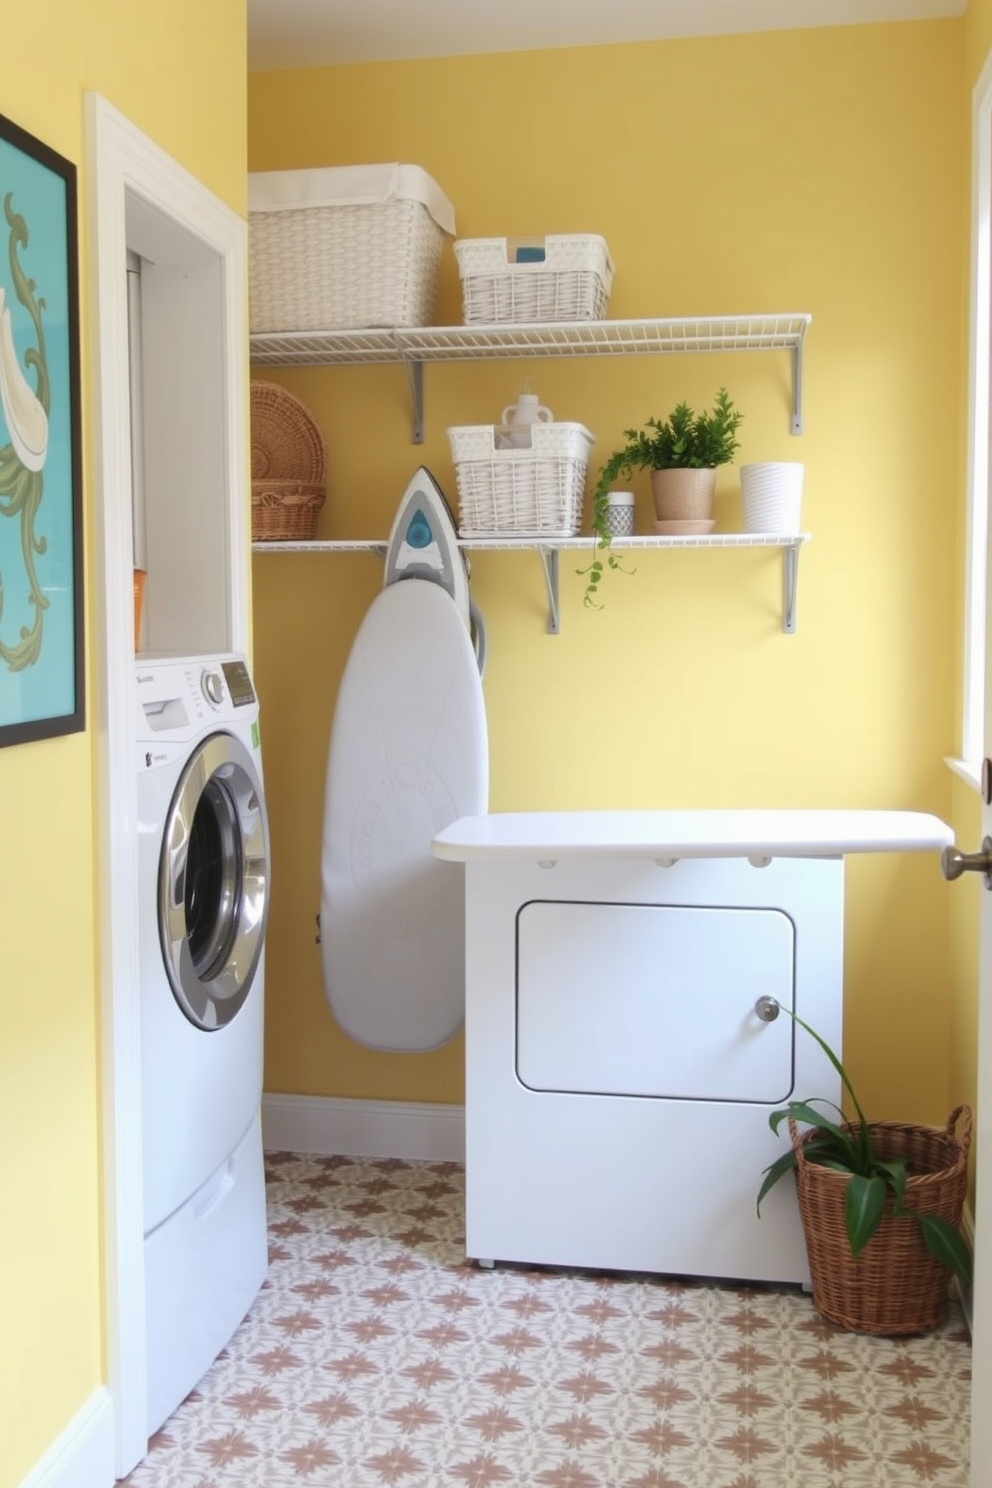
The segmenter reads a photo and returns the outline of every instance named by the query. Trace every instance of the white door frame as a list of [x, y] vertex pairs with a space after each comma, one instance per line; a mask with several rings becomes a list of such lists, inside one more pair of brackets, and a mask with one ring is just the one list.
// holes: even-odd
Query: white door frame
[[[972, 94], [972, 191], [967, 539], [964, 712], [962, 750], [966, 763], [975, 768], [981, 755], [992, 756], [992, 560], [988, 544], [990, 522], [992, 431], [990, 420], [990, 374], [992, 370], [992, 56], [990, 52]], [[992, 1397], [992, 896], [982, 887], [980, 916], [976, 1137], [975, 1277], [972, 1302], [971, 1484], [983, 1488], [992, 1481], [992, 1418], [987, 1407]], [[982, 834], [992, 833], [992, 807], [982, 805]], [[978, 848], [976, 844], [964, 844], [969, 852]]]
[[[96, 699], [99, 870], [105, 1318], [108, 1380], [114, 1408], [116, 1474], [123, 1478], [147, 1452], [147, 1399], [143, 1246], [136, 786], [134, 759], [134, 681], [130, 405], [127, 312], [127, 251], [181, 253], [185, 242], [199, 258], [214, 253], [220, 263], [222, 346], [213, 348], [222, 370], [221, 478], [215, 496], [229, 541], [222, 556], [227, 648], [247, 652], [249, 637], [249, 525], [246, 476], [247, 420], [246, 223], [99, 96], [86, 95], [87, 164], [92, 356], [89, 361], [93, 435], [91, 509], [94, 529], [92, 593], [102, 598], [94, 610], [93, 676]], [[195, 359], [199, 348], [185, 344], [175, 352]]]

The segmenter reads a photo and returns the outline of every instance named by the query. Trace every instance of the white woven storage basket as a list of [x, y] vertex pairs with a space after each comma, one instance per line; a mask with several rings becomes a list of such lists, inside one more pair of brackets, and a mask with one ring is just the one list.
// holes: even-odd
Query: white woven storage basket
[[[604, 238], [596, 235], [553, 234], [524, 245], [502, 238], [457, 240], [454, 245], [461, 279], [464, 323], [469, 324], [529, 323], [604, 318], [615, 269]], [[514, 262], [514, 254], [522, 246], [542, 246], [546, 255], [543, 262]]]
[[[262, 173], [249, 177], [249, 320], [251, 333], [306, 331], [430, 325], [434, 318], [442, 250], [447, 229], [433, 213], [454, 227], [453, 210], [435, 183], [416, 167], [345, 167], [314, 171]], [[381, 194], [386, 199], [361, 201], [331, 199], [340, 177], [349, 191], [359, 171], [370, 195]], [[274, 200], [273, 209], [251, 209], [252, 184], [258, 201]]]
[[459, 506], [459, 534], [465, 538], [501, 535], [531, 537], [577, 535], [581, 524], [587, 465], [594, 437], [582, 424], [563, 422], [529, 426], [532, 440], [530, 448], [496, 448], [496, 425], [451, 427], [447, 430], [455, 469]]

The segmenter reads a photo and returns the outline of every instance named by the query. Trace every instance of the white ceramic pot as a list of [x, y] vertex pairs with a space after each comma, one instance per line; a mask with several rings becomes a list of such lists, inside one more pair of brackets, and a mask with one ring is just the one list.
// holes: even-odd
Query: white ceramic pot
[[804, 465], [799, 462], [763, 462], [740, 466], [743, 524], [743, 533], [797, 535], [801, 530], [801, 512], [804, 478]]
[[606, 529], [614, 538], [632, 535], [634, 531], [635, 507], [635, 498], [633, 492], [618, 490], [608, 492], [605, 520]]

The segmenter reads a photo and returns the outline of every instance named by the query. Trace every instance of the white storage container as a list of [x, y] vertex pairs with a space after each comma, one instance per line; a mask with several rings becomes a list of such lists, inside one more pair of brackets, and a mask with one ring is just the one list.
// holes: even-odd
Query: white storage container
[[254, 333], [429, 325], [433, 322], [443, 242], [456, 231], [454, 208], [437, 183], [417, 165], [393, 164], [249, 173], [248, 184], [250, 332]]
[[595, 437], [582, 424], [562, 422], [527, 425], [526, 432], [530, 435], [529, 447], [497, 447], [501, 425], [465, 426], [448, 428], [459, 501], [459, 534], [464, 537], [504, 535], [526, 537], [575, 536], [580, 529], [588, 459]]
[[532, 323], [604, 318], [615, 270], [606, 242], [601, 236], [584, 234], [554, 234], [528, 240], [500, 238], [458, 240], [454, 246], [462, 284], [463, 316], [465, 324]]

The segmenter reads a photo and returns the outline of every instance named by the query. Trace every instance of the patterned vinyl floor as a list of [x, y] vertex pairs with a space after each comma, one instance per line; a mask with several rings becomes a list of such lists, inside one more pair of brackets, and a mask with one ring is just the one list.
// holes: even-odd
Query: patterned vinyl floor
[[499, 1267], [487, 1272], [463, 1261], [462, 1169], [453, 1164], [268, 1155], [270, 1270], [265, 1286], [227, 1350], [155, 1438], [146, 1459], [126, 1481], [128, 1488], [492, 1488], [951, 1488], [968, 1488], [969, 1343], [956, 1307], [943, 1328], [921, 1339], [883, 1340], [843, 1332], [823, 1322], [800, 1291]]

